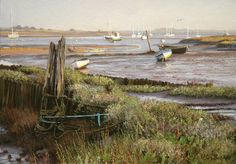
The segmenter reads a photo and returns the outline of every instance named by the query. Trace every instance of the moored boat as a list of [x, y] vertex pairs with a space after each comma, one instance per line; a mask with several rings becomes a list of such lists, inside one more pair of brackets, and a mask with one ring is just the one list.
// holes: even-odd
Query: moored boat
[[136, 38], [136, 34], [134, 32], [131, 36], [131, 38]]
[[74, 69], [81, 69], [86, 67], [90, 62], [91, 61], [87, 58], [81, 58], [83, 59], [75, 60], [75, 61], [71, 63], [71, 67]]
[[19, 34], [16, 32], [11, 31], [13, 32], [9, 34], [8, 33], [8, 38], [11, 39], [18, 39], [19, 38]]
[[117, 32], [112, 33], [111, 35], [107, 35], [103, 37], [107, 40], [114, 41], [121, 41], [122, 39], [119, 33]]
[[12, 9], [11, 12], [11, 33], [8, 34], [8, 38], [11, 39], [18, 39], [19, 37], [19, 36], [18, 32], [14, 32], [13, 25], [13, 18]]
[[142, 40], [146, 40], [147, 38], [147, 36], [146, 35], [142, 35], [141, 38]]
[[160, 50], [155, 56], [158, 62], [159, 61], [165, 61], [172, 56], [172, 52], [171, 49], [166, 49], [164, 50]]
[[141, 39], [142, 35], [139, 31], [136, 36], [137, 38]]
[[183, 46], [171, 45], [161, 45], [158, 47], [162, 50], [167, 49], [171, 49], [173, 54], [183, 54], [187, 52], [187, 46]]

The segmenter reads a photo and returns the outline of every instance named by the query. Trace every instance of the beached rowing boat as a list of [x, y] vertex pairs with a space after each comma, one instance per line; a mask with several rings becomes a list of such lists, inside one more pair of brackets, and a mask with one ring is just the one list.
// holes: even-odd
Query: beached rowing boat
[[158, 62], [159, 61], [165, 61], [172, 56], [172, 52], [171, 49], [166, 49], [164, 50], [160, 50], [155, 56]]
[[186, 53], [187, 49], [187, 46], [183, 46], [171, 45], [161, 45], [159, 46], [160, 50], [171, 49], [173, 54], [182, 54]]
[[71, 67], [74, 69], [78, 69], [85, 68], [90, 62], [91, 61], [87, 58], [81, 58], [83, 59], [75, 60], [75, 61], [71, 63]]

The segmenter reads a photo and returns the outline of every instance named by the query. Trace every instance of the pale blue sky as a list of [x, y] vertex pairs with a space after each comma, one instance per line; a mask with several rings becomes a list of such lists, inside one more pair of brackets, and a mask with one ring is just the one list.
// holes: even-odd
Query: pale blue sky
[[[149, 28], [151, 29], [174, 25], [175, 28], [186, 28], [188, 24], [190, 28], [195, 28], [198, 26], [199, 29], [218, 29], [227, 30], [236, 29], [236, 0], [0, 0], [0, 27], [6, 27], [10, 26], [10, 10], [13, 9], [14, 17], [14, 25], [20, 24], [23, 25], [59, 29], [68, 29], [72, 28], [86, 30], [107, 29], [109, 21], [113, 30], [122, 30], [129, 29], [133, 26], [141, 28]], [[184, 21], [176, 21], [181, 18]]]

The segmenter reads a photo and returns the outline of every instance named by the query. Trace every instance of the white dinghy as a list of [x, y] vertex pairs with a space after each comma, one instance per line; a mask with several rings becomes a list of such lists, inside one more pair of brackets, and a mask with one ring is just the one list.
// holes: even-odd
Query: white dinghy
[[91, 61], [87, 58], [81, 58], [83, 59], [75, 60], [75, 61], [71, 63], [71, 68], [74, 69], [81, 69], [86, 67], [90, 62]]

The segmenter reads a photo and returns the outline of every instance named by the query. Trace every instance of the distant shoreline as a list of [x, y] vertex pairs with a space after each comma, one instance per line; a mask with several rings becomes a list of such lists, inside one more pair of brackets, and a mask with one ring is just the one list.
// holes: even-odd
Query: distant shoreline
[[[20, 35], [20, 37], [61, 37], [62, 35], [66, 37], [84, 37], [99, 36], [103, 36], [108, 34], [108, 32], [106, 31], [68, 31], [50, 30], [16, 30]], [[0, 37], [7, 37], [10, 32], [11, 31], [5, 30], [1, 30], [0, 33]], [[127, 35], [129, 33], [127, 32], [119, 32], [123, 35]]]

